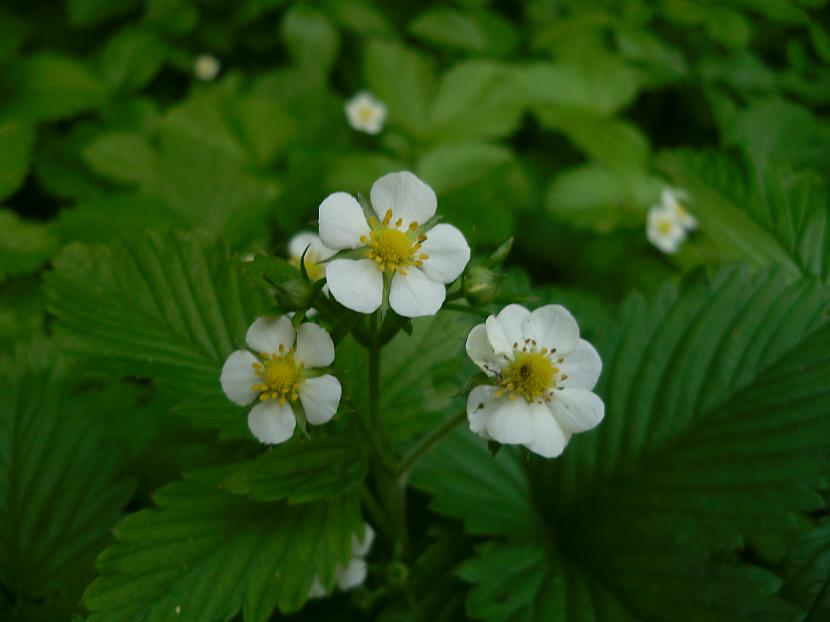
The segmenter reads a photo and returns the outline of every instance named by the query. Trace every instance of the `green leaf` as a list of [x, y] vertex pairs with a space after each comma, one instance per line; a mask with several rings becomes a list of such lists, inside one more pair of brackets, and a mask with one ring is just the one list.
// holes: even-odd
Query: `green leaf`
[[83, 159], [92, 170], [103, 177], [116, 182], [128, 185], [138, 185], [149, 182], [153, 177], [156, 170], [156, 155], [148, 141], [141, 134], [124, 132], [111, 132], [102, 134], [85, 146], [82, 152]]
[[761, 168], [773, 165], [791, 164], [796, 167], [811, 166], [822, 172], [830, 156], [830, 126], [821, 122], [806, 108], [782, 99], [766, 99], [755, 102], [746, 109], [727, 116], [721, 124], [722, 141], [727, 145], [738, 147]]
[[[400, 333], [383, 349], [381, 371], [381, 406], [391, 437], [398, 442], [429, 430], [439, 423], [449, 400], [463, 383], [463, 376], [471, 374], [474, 368], [459, 369], [458, 361], [463, 352], [466, 337], [473, 323], [468, 315], [443, 311], [434, 317], [414, 319], [412, 335]], [[350, 401], [354, 408], [368, 408], [366, 389], [368, 385], [367, 352], [352, 339], [345, 339], [338, 347], [335, 364], [344, 389], [344, 399]]]
[[0, 202], [10, 196], [22, 186], [28, 174], [31, 160], [32, 150], [35, 140], [35, 133], [33, 125], [14, 119], [0, 120]]
[[516, 72], [507, 65], [486, 61], [467, 61], [452, 68], [442, 77], [429, 118], [429, 136], [434, 143], [499, 138], [509, 134], [517, 126], [525, 102]]
[[329, 70], [336, 59], [339, 43], [339, 34], [327, 16], [322, 12], [310, 6], [302, 5], [291, 8], [284, 16], [281, 29], [283, 39], [288, 50], [296, 63], [308, 71], [325, 75]]
[[280, 192], [279, 185], [272, 179], [256, 175], [246, 163], [199, 139], [175, 132], [164, 132], [161, 136], [161, 143], [156, 159], [156, 174], [149, 179], [143, 190], [147, 194], [164, 202], [173, 213], [190, 227], [204, 229], [216, 237], [223, 236], [232, 246], [237, 247], [256, 238], [263, 237], [264, 221]]
[[226, 398], [220, 389], [219, 376], [226, 357], [244, 344], [244, 336], [262, 303], [260, 295], [249, 285], [241, 281], [224, 245], [210, 242], [202, 235], [171, 233], [166, 235], [150, 234], [116, 242], [108, 247], [74, 244], [67, 246], [54, 262], [54, 270], [46, 276], [49, 309], [58, 317], [57, 332], [64, 337], [67, 350], [84, 359], [92, 370], [111, 376], [134, 376], [153, 379], [160, 387], [196, 404], [191, 412], [197, 425], [235, 429], [242, 427], [241, 410]]
[[20, 48], [24, 41], [29, 37], [31, 29], [30, 25], [20, 17], [14, 13], [3, 8], [0, 8], [0, 60], [4, 61]]
[[544, 127], [562, 132], [580, 149], [588, 156], [609, 167], [618, 170], [642, 169], [649, 154], [649, 146], [645, 135], [634, 125], [627, 122], [604, 117], [592, 111], [568, 106], [546, 105], [534, 109], [537, 118]]
[[511, 151], [501, 146], [482, 143], [462, 143], [458, 144], [441, 145], [425, 153], [420, 159], [416, 168], [418, 176], [425, 180], [436, 192], [439, 196], [443, 194], [489, 177], [495, 170], [512, 159]]
[[332, 588], [336, 564], [346, 562], [351, 555], [352, 537], [362, 533], [363, 525], [357, 498], [290, 506], [248, 501], [216, 488], [227, 472], [222, 468], [189, 475], [182, 481], [166, 486], [153, 496], [158, 508], [141, 511], [124, 519], [115, 529], [116, 544], [105, 551], [96, 562], [101, 576], [88, 587], [83, 602], [92, 612], [88, 622], [147, 622], [229, 620], [242, 610], [246, 622], [266, 622], [276, 607], [286, 613], [299, 609], [307, 599], [315, 576], [325, 588]]
[[[830, 420], [825, 409], [830, 383], [830, 292], [811, 278], [789, 283], [779, 270], [753, 275], [745, 268], [731, 268], [710, 279], [692, 279], [683, 290], [667, 285], [648, 300], [634, 295], [623, 306], [613, 329], [597, 345], [605, 366], [597, 390], [606, 403], [605, 419], [596, 430], [575, 436], [560, 459], [523, 461], [520, 452], [505, 448], [492, 460], [481, 441], [460, 434], [428, 455], [412, 482], [433, 494], [433, 508], [464, 520], [469, 531], [508, 535], [510, 543], [487, 545], [461, 574], [476, 585], [467, 603], [470, 613], [488, 620], [539, 619], [582, 619], [587, 611], [596, 619], [648, 620], [652, 619], [703, 620], [798, 619], [796, 613], [772, 595], [779, 583], [771, 574], [735, 559], [746, 534], [789, 534], [801, 514], [824, 506], [817, 492], [830, 443]], [[446, 470], [463, 475], [464, 486], [447, 485]]]
[[772, 165], [762, 168], [745, 159], [739, 161], [718, 153], [681, 151], [664, 154], [660, 161], [661, 168], [672, 177], [676, 185], [688, 191], [693, 199], [690, 208], [700, 222], [701, 230], [713, 247], [713, 259], [722, 262], [742, 260], [757, 266], [781, 265], [792, 279], [802, 275], [814, 275], [827, 282], [830, 277], [830, 213], [827, 187], [811, 173], [797, 173]]
[[558, 217], [574, 225], [600, 231], [608, 231], [622, 225], [639, 225], [644, 222], [646, 206], [658, 197], [662, 184], [659, 179], [651, 176], [641, 170], [615, 171], [598, 164], [590, 164], [567, 169], [559, 173], [551, 182], [546, 199], [548, 209]]
[[248, 148], [257, 164], [263, 167], [269, 166], [295, 136], [298, 130], [298, 124], [295, 118], [278, 102], [268, 97], [250, 95], [235, 99], [234, 117], [238, 125], [238, 131], [243, 142]]
[[149, 29], [133, 28], [120, 30], [107, 44], [100, 57], [101, 74], [111, 89], [126, 92], [133, 92], [141, 90], [154, 78], [161, 69], [169, 54], [169, 50], [165, 42]]
[[222, 482], [221, 487], [230, 492], [261, 501], [274, 501], [285, 500], [290, 504], [299, 504], [349, 493], [356, 487], [361, 485], [368, 471], [368, 456], [363, 448], [344, 438], [324, 437], [276, 446], [260, 456], [236, 466]]
[[[472, 142], [464, 142], [440, 145], [426, 152], [419, 160], [415, 169], [419, 177], [429, 183], [440, 197], [442, 213], [446, 216], [447, 221], [458, 227], [470, 238], [486, 244], [498, 244], [504, 240], [506, 232], [513, 229], [513, 211], [521, 206], [527, 192], [525, 174], [509, 150], [501, 146]], [[488, 214], [486, 220], [481, 218], [481, 205], [488, 205]]]
[[40, 53], [13, 65], [0, 79], [6, 91], [13, 94], [6, 106], [11, 113], [21, 118], [52, 121], [67, 118], [98, 107], [107, 100], [107, 89], [92, 73], [86, 65], [68, 56], [54, 53]]
[[825, 518], [821, 523], [801, 537], [792, 547], [783, 569], [784, 585], [782, 589], [783, 594], [803, 607], [809, 613], [803, 622], [817, 622], [830, 618], [830, 519]]
[[426, 133], [433, 94], [436, 88], [433, 68], [425, 57], [398, 43], [373, 38], [365, 48], [364, 71], [369, 88], [387, 106], [389, 113], [389, 123], [400, 127], [413, 136], [420, 137]]
[[119, 2], [111, 2], [107, 0], [67, 0], [67, 11], [70, 21], [74, 26], [83, 28], [96, 26], [127, 13], [134, 7], [139, 4], [139, 0], [126, 0]]
[[52, 230], [65, 243], [74, 241], [93, 243], [107, 243], [129, 231], [131, 235], [142, 234], [149, 229], [162, 229], [166, 226], [181, 226], [185, 223], [178, 219], [159, 201], [142, 195], [110, 193], [103, 197], [81, 201], [73, 207], [61, 210], [56, 219], [52, 221]]
[[105, 444], [100, 424], [100, 405], [95, 394], [81, 394], [70, 380], [63, 360], [54, 346], [44, 341], [37, 341], [25, 348], [18, 348], [16, 357], [0, 357], [0, 537], [3, 553], [0, 557], [0, 583], [6, 596], [11, 597], [9, 616], [14, 620], [33, 619], [38, 611], [49, 609], [54, 619], [66, 619], [75, 608], [82, 587], [79, 583], [90, 579], [93, 558], [109, 539], [111, 528], [131, 494], [132, 485], [117, 478], [122, 459], [118, 447]]
[[48, 225], [22, 220], [13, 212], [0, 208], [0, 284], [10, 276], [33, 273], [43, 266], [57, 250], [57, 243]]
[[633, 101], [642, 85], [641, 73], [620, 59], [610, 56], [591, 56], [590, 62], [578, 64], [572, 62], [564, 63], [537, 63], [521, 68], [518, 73], [530, 104], [575, 108], [601, 116], [607, 117], [624, 108]]
[[503, 56], [509, 54], [518, 44], [519, 36], [512, 24], [495, 13], [487, 11], [464, 11], [441, 6], [430, 8], [416, 16], [410, 23], [408, 27], [409, 32], [425, 42], [452, 49], [473, 53], [489, 53], [495, 56]]

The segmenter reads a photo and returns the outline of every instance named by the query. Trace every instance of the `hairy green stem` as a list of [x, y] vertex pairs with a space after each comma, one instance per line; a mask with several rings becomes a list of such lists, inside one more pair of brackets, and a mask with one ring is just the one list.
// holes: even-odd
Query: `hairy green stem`
[[391, 444], [381, 410], [380, 387], [381, 344], [378, 312], [370, 318], [370, 340], [368, 346], [369, 368], [369, 424], [372, 436], [379, 441], [374, 471], [375, 484], [380, 501], [390, 522], [390, 527], [395, 555], [404, 555], [407, 548], [406, 507], [405, 490], [398, 481], [396, 468], [386, 468], [390, 461], [394, 464]]
[[398, 469], [399, 476], [399, 481], [404, 484], [409, 472], [416, 463], [436, 445], [442, 440], [467, 418], [466, 409], [447, 420], [419, 443], [401, 462]]

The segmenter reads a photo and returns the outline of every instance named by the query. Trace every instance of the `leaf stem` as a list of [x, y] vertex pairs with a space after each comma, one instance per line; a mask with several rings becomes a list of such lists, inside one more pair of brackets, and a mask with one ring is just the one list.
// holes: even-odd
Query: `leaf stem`
[[454, 416], [448, 419], [428, 436], [423, 439], [401, 462], [398, 469], [398, 476], [401, 483], [405, 482], [408, 473], [417, 462], [468, 417], [465, 409]]

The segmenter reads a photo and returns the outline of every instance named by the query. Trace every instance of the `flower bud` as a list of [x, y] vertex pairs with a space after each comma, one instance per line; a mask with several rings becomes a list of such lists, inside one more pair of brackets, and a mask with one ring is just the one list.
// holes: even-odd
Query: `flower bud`
[[286, 279], [274, 284], [275, 296], [280, 307], [286, 311], [294, 311], [308, 308], [311, 301], [313, 290], [313, 285], [307, 280], [301, 277], [298, 272], [297, 278]]
[[386, 570], [386, 577], [389, 585], [396, 588], [403, 587], [408, 580], [409, 575], [409, 571], [407, 566], [401, 562], [395, 561], [387, 565]]
[[492, 267], [502, 262], [506, 259], [512, 248], [514, 238], [510, 237], [496, 249], [486, 261], [484, 266]]
[[463, 279], [462, 288], [464, 295], [470, 304], [474, 306], [483, 306], [492, 302], [495, 298], [498, 292], [499, 286], [499, 276], [491, 270], [483, 266], [473, 266], [466, 273]]

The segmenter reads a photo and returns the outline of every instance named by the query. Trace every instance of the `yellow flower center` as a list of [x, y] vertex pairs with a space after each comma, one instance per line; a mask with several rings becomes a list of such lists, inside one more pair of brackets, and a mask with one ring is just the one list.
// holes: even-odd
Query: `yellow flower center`
[[658, 232], [663, 235], [667, 235], [671, 233], [673, 227], [671, 222], [668, 220], [661, 220], [657, 226]]
[[[325, 263], [323, 263], [322, 258], [318, 254], [308, 250], [305, 254], [304, 262], [306, 272], [310, 280], [313, 282], [317, 281], [325, 276]], [[290, 263], [299, 269], [302, 256], [291, 256]]]
[[280, 345], [279, 352], [270, 354], [266, 353], [261, 354], [262, 362], [252, 363], [257, 375], [261, 381], [251, 387], [253, 391], [260, 393], [259, 400], [276, 399], [281, 405], [289, 401], [294, 401], [298, 399], [298, 389], [304, 380], [303, 370], [304, 364], [297, 365], [294, 356], [294, 351], [285, 352], [284, 346]]
[[388, 271], [392, 273], [398, 271], [405, 276], [410, 266], [421, 267], [428, 255], [419, 252], [423, 243], [427, 238], [425, 234], [415, 235], [419, 224], [415, 222], [410, 224], [407, 230], [399, 230], [403, 220], [399, 218], [391, 227], [392, 211], [388, 209], [381, 224], [375, 218], [369, 219], [372, 230], [368, 236], [361, 236], [360, 240], [368, 247], [368, 257], [376, 262], [382, 272]]
[[536, 342], [530, 339], [526, 339], [520, 351], [518, 343], [514, 343], [514, 358], [502, 371], [498, 378], [499, 387], [496, 392], [497, 397], [507, 396], [512, 400], [518, 396], [523, 397], [528, 403], [550, 401], [559, 381], [567, 380], [567, 375], [561, 373], [559, 365], [564, 362], [564, 358], [553, 359], [555, 351], [547, 348], [536, 350]]
[[357, 115], [360, 120], [367, 123], [373, 120], [374, 116], [374, 108], [369, 105], [365, 105], [358, 108]]

